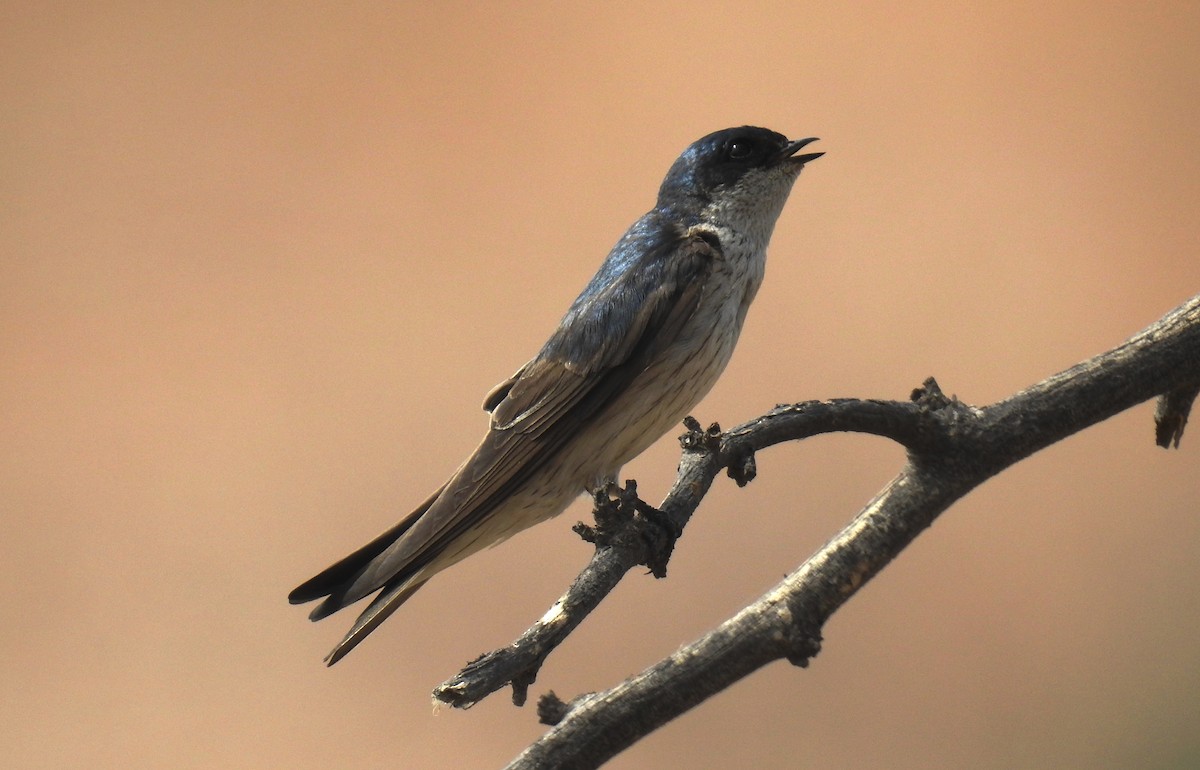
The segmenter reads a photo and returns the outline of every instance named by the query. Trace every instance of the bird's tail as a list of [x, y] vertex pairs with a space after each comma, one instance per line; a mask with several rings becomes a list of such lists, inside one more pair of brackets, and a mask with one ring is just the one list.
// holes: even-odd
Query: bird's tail
[[347, 654], [399, 607], [426, 582], [427, 578], [419, 575], [394, 584], [390, 583], [384, 586], [382, 590], [359, 616], [351, 628], [343, 638], [324, 659], [327, 665], [331, 666]]
[[[440, 489], [404, 519], [362, 547], [293, 589], [288, 597], [290, 603], [297, 604], [323, 599], [310, 613], [310, 619], [314, 621], [324, 618], [358, 600], [363, 595], [349, 596], [348, 592], [373, 561], [404, 535], [442, 493]], [[359, 617], [350, 631], [325, 660], [331, 665], [342, 657], [393, 612], [427, 580], [427, 576], [397, 574], [382, 586], [382, 591]]]

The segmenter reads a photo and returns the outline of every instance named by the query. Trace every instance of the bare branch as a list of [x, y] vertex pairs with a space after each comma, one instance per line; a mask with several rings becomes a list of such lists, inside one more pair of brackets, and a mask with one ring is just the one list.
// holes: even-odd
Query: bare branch
[[[931, 391], [917, 390], [923, 401], [911, 403], [846, 399], [778, 406], [769, 413], [723, 434], [715, 423], [704, 432], [692, 417], [685, 421], [689, 431], [680, 438], [684, 450], [675, 484], [659, 508], [660, 521], [648, 521], [646, 513], [633, 511], [639, 501], [619, 498], [617, 511], [607, 512], [603, 501], [597, 501], [595, 530], [579, 523], [575, 528], [597, 547], [589, 563], [547, 613], [509, 646], [484, 654], [434, 690], [435, 700], [459, 708], [468, 708], [505, 685], [512, 685], [514, 705], [522, 706], [544, 660], [613, 589], [630, 569], [644, 564], [658, 577], [665, 577], [665, 562], [672, 543], [681, 533], [719, 472], [725, 468], [741, 487], [754, 478], [754, 451], [782, 442], [837, 431], [866, 432], [892, 438], [912, 449], [928, 449], [938, 432], [928, 423], [930, 399], [942, 397], [930, 380]], [[626, 486], [625, 494], [637, 489]]]
[[[819, 650], [820, 631], [827, 619], [950, 505], [990, 477], [1044, 447], [1155, 396], [1183, 391], [1200, 381], [1200, 295], [1122, 345], [985, 409], [973, 409], [941, 396], [932, 380], [914, 396], [925, 405], [910, 424], [907, 417], [896, 417], [901, 427], [890, 434], [910, 448], [907, 466], [840, 533], [776, 587], [710, 633], [609, 691], [580, 697], [568, 705], [554, 698], [542, 711], [557, 718], [557, 723], [508, 767], [595, 768], [643, 736], [765, 664], [783, 658], [802, 667]], [[722, 455], [740, 441], [755, 449], [787, 439], [791, 417], [778, 410], [761, 419], [776, 425], [769, 440], [752, 423], [730, 432], [722, 443]]]
[[782, 658], [802, 667], [819, 649], [821, 628], [831, 615], [953, 503], [992, 476], [1044, 447], [1155, 396], [1162, 396], [1157, 417], [1159, 444], [1165, 434], [1177, 445], [1200, 379], [1200, 299], [1199, 295], [1125, 343], [993, 405], [979, 409], [944, 396], [932, 378], [912, 393], [912, 403], [848, 399], [782, 405], [765, 415], [722, 434], [715, 424], [705, 431], [689, 417], [677, 480], [658, 512], [638, 500], [633, 484], [596, 503], [597, 527], [576, 527], [597, 546], [590, 563], [546, 615], [510, 646], [481, 657], [435, 691], [436, 699], [463, 708], [510, 683], [515, 704], [522, 704], [542, 662], [635, 565], [645, 564], [661, 577], [672, 546], [722, 468], [742, 486], [754, 477], [754, 452], [776, 444], [836, 431], [865, 432], [889, 438], [908, 448], [908, 462], [902, 471], [831, 541], [770, 592], [707, 635], [610, 691], [582, 696], [567, 704], [549, 695], [538, 707], [544, 721], [558, 723], [509, 767], [595, 767], [647, 733], [767, 663]]

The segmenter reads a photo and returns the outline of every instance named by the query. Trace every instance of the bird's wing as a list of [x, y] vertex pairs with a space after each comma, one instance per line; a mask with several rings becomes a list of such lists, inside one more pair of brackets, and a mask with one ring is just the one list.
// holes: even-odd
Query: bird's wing
[[656, 353], [671, 345], [696, 308], [714, 260], [720, 258], [719, 244], [707, 234], [682, 233], [656, 248], [639, 248], [637, 260], [614, 275], [597, 275], [606, 279], [594, 292], [586, 289], [543, 350], [511, 379], [494, 389], [484, 404], [491, 407], [491, 428], [476, 451], [452, 479], [432, 507], [361, 573], [339, 598], [339, 604], [350, 603], [387, 584], [397, 585], [433, 561], [448, 545], [482, 519], [529, 479], [564, 443], [629, 385]]

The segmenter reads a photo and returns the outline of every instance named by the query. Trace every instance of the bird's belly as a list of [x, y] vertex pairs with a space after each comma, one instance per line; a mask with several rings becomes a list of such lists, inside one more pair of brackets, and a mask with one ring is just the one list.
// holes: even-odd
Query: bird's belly
[[706, 297], [672, 346], [665, 349], [587, 428], [588, 440], [573, 443], [572, 450], [590, 451], [590, 457], [580, 457], [580, 463], [587, 466], [582, 485], [590, 490], [615, 479], [623, 465], [644, 451], [659, 438], [674, 427], [679, 427], [682, 420], [711, 389], [730, 360], [745, 314], [740, 307], [740, 291], [733, 297], [735, 285], [728, 292]]

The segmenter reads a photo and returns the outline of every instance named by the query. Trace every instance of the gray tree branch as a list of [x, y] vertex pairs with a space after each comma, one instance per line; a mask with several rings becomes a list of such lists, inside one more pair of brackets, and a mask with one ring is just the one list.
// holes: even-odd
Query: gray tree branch
[[687, 421], [688, 433], [681, 437], [683, 453], [676, 481], [660, 508], [648, 517], [644, 508], [639, 512], [635, 484], [631, 482], [612, 499], [596, 501], [596, 528], [577, 523], [575, 530], [597, 546], [590, 562], [546, 614], [509, 646], [484, 654], [434, 690], [435, 700], [465, 709], [497, 690], [512, 685], [514, 705], [522, 705], [543, 661], [614, 588], [631, 568], [647, 565], [659, 578], [665, 576], [665, 565], [675, 538], [680, 535], [717, 475], [724, 469], [742, 487], [754, 477], [754, 452], [781, 442], [837, 431], [865, 432], [891, 438], [915, 451], [925, 448], [938, 436], [934, 427], [921, 425], [929, 419], [927, 404], [850, 399], [782, 405], [765, 415], [723, 434], [715, 423], [705, 431], [690, 417]]
[[726, 433], [690, 422], [678, 478], [659, 513], [636, 501], [635, 488], [628, 487], [597, 506], [597, 527], [583, 529], [598, 545], [590, 564], [546, 616], [510, 647], [486, 655], [435, 691], [435, 698], [464, 707], [511, 682], [515, 701], [521, 702], [541, 663], [631, 567], [641, 563], [662, 570], [671, 545], [722, 468], [743, 485], [754, 476], [754, 453], [773, 444], [834, 431], [864, 431], [896, 440], [909, 450], [905, 467], [841, 532], [771, 591], [708, 634], [614, 688], [563, 703], [552, 696], [543, 699], [538, 713], [554, 726], [508, 767], [513, 768], [595, 768], [646, 734], [769, 662], [783, 658], [802, 667], [819, 650], [821, 630], [828, 618], [952, 504], [987, 479], [1037, 451], [1135, 405], [1159, 396], [1156, 435], [1161, 445], [1165, 436], [1177, 445], [1200, 382], [1200, 299], [1198, 295], [1119, 347], [1077, 365], [991, 406], [975, 408], [944, 396], [932, 379], [914, 393], [912, 402], [841, 400], [783, 406]]

